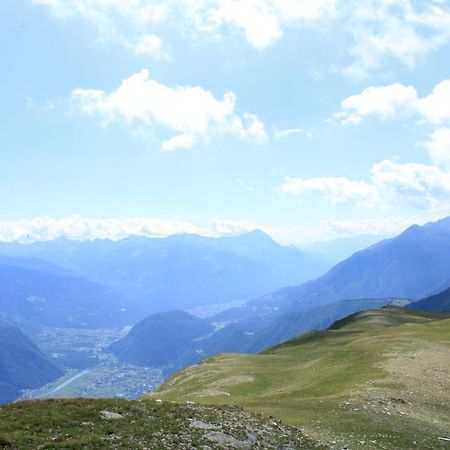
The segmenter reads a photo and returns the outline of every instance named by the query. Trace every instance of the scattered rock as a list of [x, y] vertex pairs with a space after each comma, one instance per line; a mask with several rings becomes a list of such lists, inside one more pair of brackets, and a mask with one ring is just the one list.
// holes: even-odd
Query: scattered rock
[[190, 423], [190, 426], [197, 429], [206, 430], [217, 430], [219, 427], [216, 425], [211, 424], [204, 422], [200, 420], [195, 420]]
[[94, 426], [94, 422], [90, 421], [86, 421], [88, 422], [81, 422], [81, 425], [86, 426]]
[[246, 441], [239, 440], [230, 435], [223, 432], [215, 431], [211, 431], [213, 432], [209, 432], [204, 436], [209, 440], [215, 442], [221, 445], [225, 445], [230, 446], [237, 449], [251, 449], [252, 445], [251, 441], [246, 440]]
[[123, 419], [125, 416], [119, 413], [114, 412], [106, 410], [99, 411], [102, 418], [108, 420], [112, 420]]

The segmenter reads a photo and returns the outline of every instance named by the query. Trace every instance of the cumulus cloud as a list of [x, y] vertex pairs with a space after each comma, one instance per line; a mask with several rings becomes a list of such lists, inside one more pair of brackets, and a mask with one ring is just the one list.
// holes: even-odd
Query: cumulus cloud
[[162, 58], [166, 58], [167, 56], [166, 52], [163, 50], [163, 46], [162, 41], [160, 37], [154, 34], [144, 34], [139, 36], [135, 42], [130, 42], [129, 45], [134, 51], [136, 53], [140, 55], [145, 55], [150, 56], [157, 59]]
[[214, 37], [241, 34], [252, 47], [263, 50], [281, 38], [288, 28], [307, 26], [322, 29], [324, 21], [332, 21], [341, 33], [349, 34], [351, 38], [349, 52], [354, 61], [343, 71], [351, 76], [363, 77], [371, 71], [380, 69], [386, 61], [393, 58], [412, 67], [419, 58], [448, 42], [450, 38], [450, 13], [447, 3], [442, 1], [419, 2], [409, 0], [216, 0], [32, 0], [38, 4], [47, 7], [57, 17], [80, 17], [92, 23], [104, 40], [118, 42], [137, 53], [142, 53], [142, 48], [151, 49], [150, 55], [159, 57], [161, 53], [155, 52], [152, 41], [142, 46], [142, 36], [154, 34], [156, 28], [161, 24], [179, 27]]
[[418, 99], [417, 106], [418, 111], [428, 122], [435, 124], [441, 124], [450, 121], [450, 80], [443, 80], [435, 86], [432, 92], [428, 96]]
[[446, 168], [450, 169], [450, 128], [438, 128], [433, 132], [429, 141], [424, 144], [424, 145], [429, 151], [431, 159], [437, 165], [446, 167]]
[[205, 27], [221, 27], [225, 25], [232, 26], [243, 31], [248, 42], [257, 49], [264, 49], [282, 36], [284, 29], [289, 26], [303, 23], [309, 24], [313, 22], [336, 14], [336, 0], [330, 0], [241, 0], [218, 0], [214, 1], [203, 1], [206, 14], [197, 18]]
[[450, 174], [442, 171], [438, 168], [433, 166], [414, 163], [404, 164], [400, 164], [386, 160], [375, 165], [372, 169], [372, 182], [380, 194], [381, 198], [388, 202], [390, 206], [394, 207], [402, 205], [419, 209], [434, 209], [447, 208], [450, 200]]
[[444, 2], [417, 2], [410, 0], [360, 0], [348, 2], [351, 10], [348, 28], [353, 37], [355, 43], [350, 51], [354, 58], [353, 63], [345, 69], [345, 73], [358, 77], [365, 77], [369, 71], [379, 69], [386, 60], [394, 58], [411, 67], [415, 65], [417, 59], [429, 52], [435, 50], [450, 40], [450, 13], [447, 6]]
[[164, 151], [171, 151], [179, 149], [188, 149], [192, 147], [197, 143], [197, 139], [195, 135], [191, 134], [181, 134], [171, 138], [167, 140], [162, 143], [162, 147]]
[[434, 166], [413, 163], [405, 164], [400, 164], [389, 160], [384, 160], [372, 167], [370, 181], [351, 180], [341, 177], [320, 177], [307, 179], [287, 177], [278, 190], [285, 194], [292, 194], [297, 196], [301, 199], [307, 195], [314, 194], [319, 195], [332, 204], [350, 204], [365, 208], [382, 207], [386, 208], [401, 207], [413, 208], [421, 210], [436, 210], [447, 209], [450, 201], [450, 174]]
[[437, 84], [429, 95], [422, 97], [419, 96], [414, 86], [406, 86], [399, 83], [383, 86], [367, 88], [359, 94], [344, 99], [342, 103], [342, 111], [337, 114], [336, 118], [345, 124], [351, 123], [356, 124], [360, 123], [363, 119], [370, 116], [374, 116], [382, 120], [406, 117], [415, 115], [432, 124], [439, 124], [450, 122], [450, 80], [444, 80]]
[[178, 148], [191, 148], [198, 140], [207, 139], [219, 135], [229, 134], [244, 140], [253, 141], [260, 141], [266, 138], [265, 126], [256, 115], [248, 113], [240, 115], [236, 112], [236, 96], [231, 92], [225, 93], [222, 99], [216, 99], [212, 93], [200, 87], [183, 86], [171, 87], [150, 79], [148, 70], [143, 70], [125, 79], [117, 89], [110, 93], [94, 89], [75, 89], [72, 93], [72, 100], [82, 112], [91, 116], [98, 117], [105, 126], [115, 121], [123, 122], [129, 125], [137, 124], [148, 127], [157, 126], [177, 134], [162, 143], [163, 150], [174, 150]]
[[[108, 40], [118, 40], [128, 46], [130, 41], [136, 41], [136, 37], [132, 38], [122, 29], [137, 30], [138, 35], [161, 22], [176, 24], [184, 23], [202, 33], [218, 34], [229, 28], [242, 31], [249, 43], [255, 48], [264, 49], [282, 36], [285, 28], [293, 25], [310, 24], [327, 17], [333, 17], [336, 13], [336, 0], [171, 0], [162, 1], [157, 0], [34, 0], [35, 3], [46, 6], [58, 17], [78, 16], [88, 20], [98, 29], [102, 37]], [[123, 22], [132, 25], [123, 27]], [[139, 53], [140, 45], [136, 48]]]
[[407, 116], [412, 114], [416, 110], [417, 96], [417, 90], [412, 86], [407, 86], [398, 83], [380, 87], [370, 87], [366, 89], [360, 94], [346, 98], [342, 103], [343, 111], [336, 116], [345, 124], [357, 124], [361, 122], [363, 118], [372, 115], [377, 116], [382, 119], [388, 119], [400, 116]]
[[282, 194], [292, 194], [301, 198], [308, 194], [317, 194], [323, 197], [332, 204], [354, 203], [359, 206], [367, 207], [372, 206], [378, 202], [378, 193], [375, 187], [367, 183], [360, 181], [349, 180], [343, 177], [319, 177], [306, 179], [287, 177], [279, 189]]
[[73, 17], [82, 18], [90, 22], [98, 32], [101, 39], [106, 42], [116, 42], [138, 54], [160, 58], [166, 55], [162, 48], [162, 42], [159, 36], [149, 32], [152, 28], [168, 19], [170, 11], [169, 5], [162, 1], [150, 0], [32, 0], [37, 4], [47, 7], [55, 17], [63, 19]]
[[424, 143], [424, 147], [429, 150], [430, 158], [433, 163], [446, 168], [450, 168], [450, 80], [442, 80], [432, 90], [430, 94], [420, 97], [414, 86], [407, 86], [397, 83], [386, 86], [372, 87], [367, 88], [359, 94], [351, 96], [343, 100], [341, 111], [335, 115], [335, 119], [344, 124], [359, 124], [365, 119], [372, 116], [382, 120], [416, 117], [432, 127], [441, 126], [433, 131], [428, 142]]

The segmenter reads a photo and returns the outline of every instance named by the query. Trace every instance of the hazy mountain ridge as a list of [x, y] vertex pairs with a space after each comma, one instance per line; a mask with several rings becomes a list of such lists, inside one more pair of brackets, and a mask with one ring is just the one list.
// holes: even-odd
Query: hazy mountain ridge
[[333, 260], [337, 263], [349, 257], [356, 252], [375, 244], [387, 238], [387, 236], [375, 235], [361, 235], [361, 236], [342, 238], [329, 241], [319, 241], [309, 245], [301, 247], [303, 250], [322, 255]]
[[[290, 339], [303, 332], [326, 328], [334, 321], [353, 313], [370, 308], [380, 307], [403, 300], [403, 304], [409, 303], [408, 298], [419, 298], [445, 285], [450, 276], [450, 217], [434, 223], [427, 224], [423, 227], [413, 226], [394, 238], [385, 240], [356, 253], [346, 260], [338, 264], [317, 280], [309, 281], [299, 286], [284, 288], [273, 293], [249, 302], [242, 306], [220, 313], [203, 323], [215, 324], [216, 331], [195, 342], [186, 342], [187, 351], [180, 360], [187, 364], [199, 359], [203, 356], [223, 352], [255, 352]], [[138, 354], [133, 363], [144, 364]], [[169, 335], [162, 335], [162, 341], [169, 339]], [[127, 350], [132, 353], [132, 346]]]
[[81, 328], [95, 328], [126, 324], [136, 320], [137, 316], [131, 313], [132, 306], [128, 300], [111, 289], [87, 280], [70, 276], [63, 276], [52, 273], [22, 268], [15, 266], [0, 265], [0, 309], [7, 319], [26, 327], [57, 326]]
[[256, 231], [239, 236], [216, 238], [207, 238], [195, 235], [177, 235], [164, 238], [132, 237], [118, 241], [101, 240], [87, 241], [72, 241], [65, 239], [28, 244], [0, 243], [0, 255], [35, 257], [77, 273], [83, 277], [121, 291], [124, 295], [141, 299], [147, 314], [162, 310], [186, 309], [211, 304], [219, 304], [237, 300], [249, 300], [283, 286], [295, 284], [323, 273], [329, 266], [317, 256], [303, 252], [294, 247], [285, 247], [276, 243], [266, 234]]
[[450, 312], [450, 288], [444, 291], [432, 296], [423, 299], [413, 303], [410, 306], [411, 308], [424, 311], [435, 312]]
[[59, 266], [42, 260], [38, 258], [32, 257], [8, 256], [0, 255], [0, 265], [12, 266], [30, 270], [39, 271], [56, 274], [57, 275], [77, 277], [76, 273], [63, 268]]
[[249, 302], [243, 306], [227, 312], [219, 316], [230, 320], [280, 314], [281, 311], [307, 311], [315, 307], [332, 303], [344, 299], [379, 298], [397, 298], [420, 299], [446, 289], [450, 283], [450, 218], [445, 218], [439, 221], [427, 224], [422, 227], [415, 225], [409, 228], [395, 238], [387, 239], [358, 252], [335, 266], [325, 274], [317, 279], [298, 286], [285, 288]]

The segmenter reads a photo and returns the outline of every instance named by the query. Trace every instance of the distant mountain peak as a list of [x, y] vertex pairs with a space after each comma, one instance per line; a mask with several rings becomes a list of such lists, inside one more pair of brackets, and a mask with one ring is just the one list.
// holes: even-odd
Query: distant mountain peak
[[415, 236], [421, 233], [425, 227], [424, 225], [423, 227], [416, 224], [413, 224], [402, 232], [398, 237], [398, 238], [405, 237]]
[[272, 237], [263, 231], [259, 229], [255, 229], [250, 231], [249, 231], [236, 236], [234, 237], [244, 237], [254, 239], [254, 240], [275, 242]]

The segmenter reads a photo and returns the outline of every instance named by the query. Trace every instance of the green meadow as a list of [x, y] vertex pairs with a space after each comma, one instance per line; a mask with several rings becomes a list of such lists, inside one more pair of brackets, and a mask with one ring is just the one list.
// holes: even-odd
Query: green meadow
[[358, 313], [336, 323], [328, 330], [309, 333], [257, 355], [233, 354], [221, 354], [207, 359], [176, 374], [168, 380], [152, 395], [163, 400], [179, 402], [193, 401], [200, 404], [221, 405], [234, 404], [264, 415], [276, 417], [289, 424], [299, 427], [314, 439], [327, 444], [361, 449], [400, 448], [436, 449], [449, 447], [450, 421], [450, 315], [427, 314], [400, 308], [387, 308]]

